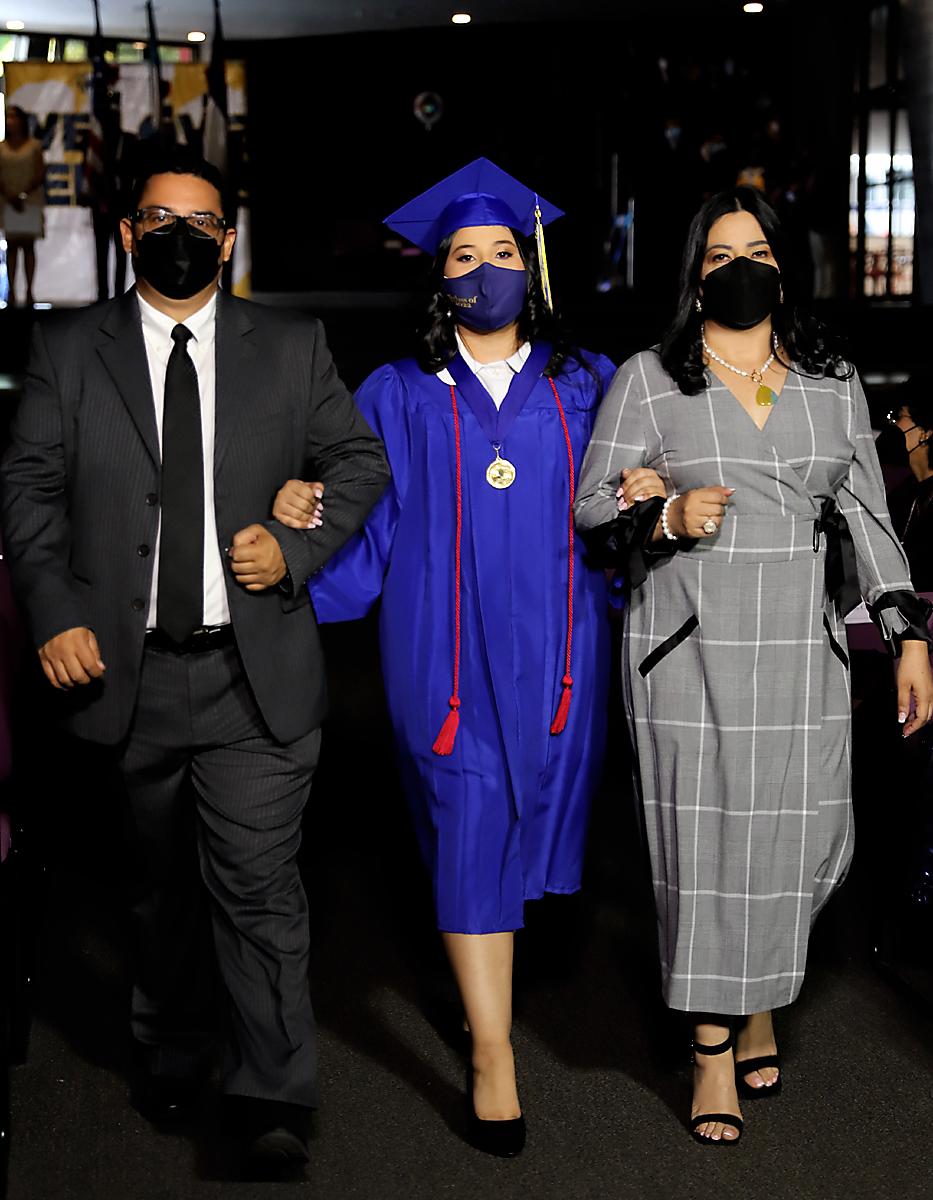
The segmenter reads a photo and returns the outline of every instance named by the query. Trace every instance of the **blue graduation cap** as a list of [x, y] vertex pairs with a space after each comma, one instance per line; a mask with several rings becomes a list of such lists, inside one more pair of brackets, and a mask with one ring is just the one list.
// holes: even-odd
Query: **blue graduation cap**
[[545, 201], [486, 158], [481, 157], [446, 178], [407, 203], [385, 218], [384, 224], [430, 254], [434, 254], [442, 240], [459, 228], [487, 225], [505, 225], [529, 236], [536, 229], [536, 212], [540, 211], [540, 223], [544, 225], [563, 215], [562, 211]]

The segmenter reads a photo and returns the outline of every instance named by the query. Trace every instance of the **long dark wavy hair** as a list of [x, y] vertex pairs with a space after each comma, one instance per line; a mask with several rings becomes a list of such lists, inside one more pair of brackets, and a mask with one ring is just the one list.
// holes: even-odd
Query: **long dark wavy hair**
[[[513, 229], [512, 233], [527, 272], [528, 289], [524, 306], [518, 320], [518, 338], [520, 343], [544, 340], [552, 345], [552, 352], [544, 374], [558, 376], [571, 361], [586, 370], [601, 387], [599, 374], [569, 338], [558, 315], [550, 311], [544, 297], [537, 245], [533, 236], [527, 237]], [[457, 353], [455, 334], [456, 323], [451, 312], [451, 305], [443, 290], [444, 272], [453, 237], [452, 233], [439, 244], [425, 284], [426, 299], [417, 339], [417, 361], [426, 373], [436, 373], [446, 367]]]
[[795, 268], [777, 215], [757, 190], [749, 187], [739, 187], [716, 194], [705, 202], [692, 221], [684, 253], [676, 314], [661, 343], [660, 354], [662, 364], [685, 395], [696, 395], [707, 386], [709, 379], [703, 359], [702, 338], [703, 315], [695, 307], [700, 296], [701, 274], [710, 229], [717, 220], [730, 213], [745, 211], [758, 221], [781, 273], [782, 301], [772, 316], [772, 326], [780, 345], [778, 360], [791, 371], [813, 377], [850, 378], [854, 370], [843, 357], [840, 345], [821, 323], [800, 313], [796, 301], [798, 285]]

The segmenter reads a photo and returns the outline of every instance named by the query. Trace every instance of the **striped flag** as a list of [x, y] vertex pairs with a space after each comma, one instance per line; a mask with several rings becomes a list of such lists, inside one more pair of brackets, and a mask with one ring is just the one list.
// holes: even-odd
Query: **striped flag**
[[220, 0], [214, 0], [215, 23], [210, 62], [206, 72], [208, 89], [205, 101], [205, 110], [202, 131], [203, 142], [202, 149], [203, 156], [220, 170], [226, 177], [230, 169], [228, 139], [229, 127], [225, 56], [225, 49], [220, 10]]
[[96, 207], [106, 208], [111, 188], [110, 169], [112, 165], [112, 109], [107, 82], [100, 17], [99, 0], [94, 0], [96, 30], [90, 45], [90, 56], [92, 67], [90, 113], [84, 151], [83, 192], [88, 201]]
[[144, 58], [150, 67], [150, 108], [152, 119], [153, 133], [158, 137], [162, 131], [162, 79], [158, 37], [152, 0], [147, 0], [148, 40]]

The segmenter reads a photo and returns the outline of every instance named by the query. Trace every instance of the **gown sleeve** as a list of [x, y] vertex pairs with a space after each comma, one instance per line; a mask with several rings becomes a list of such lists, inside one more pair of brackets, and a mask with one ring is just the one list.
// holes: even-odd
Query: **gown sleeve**
[[594, 565], [622, 568], [631, 587], [639, 587], [645, 581], [650, 563], [675, 551], [679, 543], [650, 541], [664, 502], [659, 497], [640, 502], [625, 512], [619, 512], [616, 494], [622, 469], [645, 466], [647, 454], [643, 412], [647, 389], [640, 354], [618, 369], [601, 405], [583, 464], [574, 508], [576, 523]]
[[933, 608], [914, 592], [905, 554], [894, 532], [886, 502], [882, 475], [875, 446], [866, 399], [859, 377], [855, 374], [850, 381], [849, 437], [856, 448], [848, 472], [837, 493], [838, 510], [847, 523], [853, 545], [859, 588], [874, 622], [889, 645], [896, 649], [903, 640], [932, 641], [926, 624]]
[[318, 623], [326, 623], [358, 619], [364, 617], [380, 595], [410, 474], [411, 446], [410, 442], [411, 426], [407, 390], [395, 366], [388, 365], [379, 369], [364, 381], [355, 396], [356, 404], [371, 428], [384, 443], [392, 475], [391, 481], [360, 531], [307, 582]]

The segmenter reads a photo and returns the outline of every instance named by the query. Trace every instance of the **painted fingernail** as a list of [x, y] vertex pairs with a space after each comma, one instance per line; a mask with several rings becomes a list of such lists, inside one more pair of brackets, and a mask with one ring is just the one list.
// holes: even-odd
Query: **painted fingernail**
[[620, 511], [625, 511], [629, 506], [628, 502], [622, 499], [619, 505]]
[[644, 494], [639, 494], [634, 497], [634, 501], [637, 502], [643, 501], [645, 498]]
[[899, 712], [898, 717], [898, 722], [903, 725], [907, 719], [907, 714], [903, 712]]

